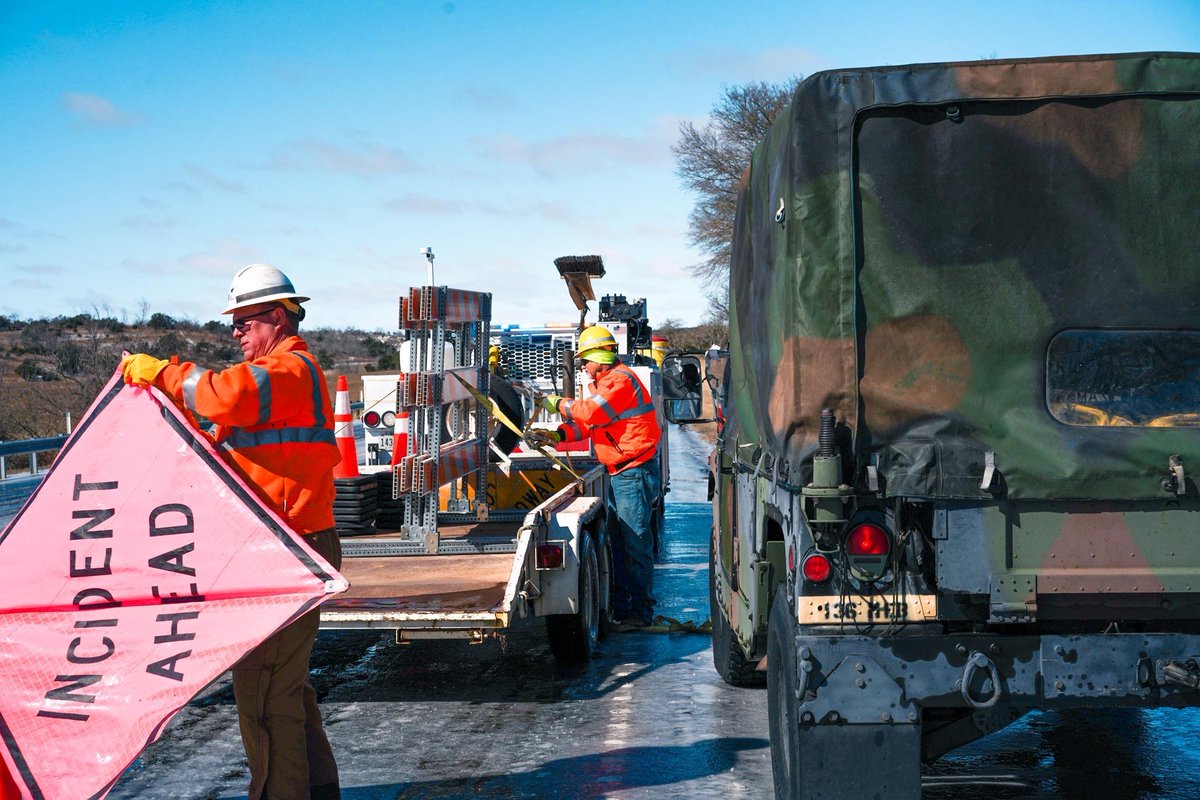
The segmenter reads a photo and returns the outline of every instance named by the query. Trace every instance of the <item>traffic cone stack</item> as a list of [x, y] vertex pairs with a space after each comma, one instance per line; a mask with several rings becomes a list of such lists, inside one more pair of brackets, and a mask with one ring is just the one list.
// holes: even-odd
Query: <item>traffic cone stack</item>
[[338, 377], [334, 413], [335, 438], [341, 455], [341, 461], [334, 469], [334, 478], [359, 477], [358, 463], [353, 426], [353, 418], [351, 413], [347, 378], [343, 375]]
[[334, 468], [335, 497], [333, 508], [336, 530], [340, 536], [370, 535], [376, 532], [374, 524], [378, 509], [377, 498], [377, 480], [375, 475], [361, 475], [358, 468], [358, 462], [347, 380], [345, 376], [338, 376], [334, 413], [335, 436], [341, 455], [341, 462]]
[[398, 409], [395, 415], [392, 455], [390, 465], [395, 467], [404, 456], [408, 454], [409, 424], [409, 412]]

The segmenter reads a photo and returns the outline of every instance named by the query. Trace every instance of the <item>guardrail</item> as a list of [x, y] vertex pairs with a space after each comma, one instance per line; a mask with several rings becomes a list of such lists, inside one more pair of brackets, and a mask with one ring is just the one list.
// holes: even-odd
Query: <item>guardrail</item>
[[[7, 459], [12, 456], [21, 455], [28, 455], [30, 460], [30, 469], [28, 474], [37, 474], [41, 472], [38, 463], [38, 453], [59, 451], [68, 438], [68, 434], [58, 436], [14, 441], [0, 441], [0, 481], [9, 477]], [[351, 403], [351, 411], [361, 411], [364, 405], [360, 400]]]
[[7, 458], [16, 455], [28, 455], [30, 460], [30, 474], [36, 474], [40, 472], [38, 464], [38, 453], [58, 451], [67, 440], [68, 435], [58, 435], [60, 436], [5, 442], [0, 442], [0, 481], [8, 477], [7, 464]]

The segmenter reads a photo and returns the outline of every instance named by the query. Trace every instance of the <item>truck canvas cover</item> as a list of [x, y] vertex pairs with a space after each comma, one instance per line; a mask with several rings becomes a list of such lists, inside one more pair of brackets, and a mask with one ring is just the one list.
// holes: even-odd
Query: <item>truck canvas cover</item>
[[[855, 478], [874, 462], [887, 494], [947, 498], [989, 498], [998, 490], [1015, 499], [1161, 499], [1170, 456], [1178, 455], [1184, 467], [1200, 471], [1200, 135], [1200, 57], [1188, 54], [1136, 54], [897, 67], [820, 73], [806, 79], [755, 154], [743, 186], [733, 244], [730, 308], [732, 364], [728, 432], [743, 463], [755, 464], [762, 451], [775, 456], [771, 467], [793, 484], [807, 480], [822, 407], [837, 410], [840, 440], [855, 452]], [[998, 475], [989, 492], [980, 486], [990, 452]]]

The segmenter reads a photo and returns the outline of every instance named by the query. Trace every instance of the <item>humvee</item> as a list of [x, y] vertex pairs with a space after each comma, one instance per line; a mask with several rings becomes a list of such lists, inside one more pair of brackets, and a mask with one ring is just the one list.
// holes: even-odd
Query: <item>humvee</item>
[[839, 70], [809, 76], [756, 151], [742, 185], [731, 258], [729, 363], [723, 375], [710, 375], [724, 419], [715, 455], [711, 581], [714, 661], [727, 682], [747, 685], [765, 673], [776, 798], [918, 798], [921, 765], [1040, 708], [1104, 706], [1194, 706], [1200, 703], [1200, 223], [1200, 55], [1146, 53]]

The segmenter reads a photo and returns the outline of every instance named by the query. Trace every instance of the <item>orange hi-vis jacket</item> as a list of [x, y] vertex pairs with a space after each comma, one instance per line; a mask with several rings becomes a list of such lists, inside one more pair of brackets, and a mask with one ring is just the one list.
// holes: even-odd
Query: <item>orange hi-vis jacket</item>
[[601, 374], [593, 385], [593, 393], [589, 398], [560, 401], [558, 408], [565, 421], [558, 429], [567, 442], [591, 437], [599, 460], [614, 474], [646, 462], [655, 456], [661, 435], [651, 396], [635, 373], [626, 365], [618, 363], [611, 369]]
[[237, 471], [299, 533], [309, 533], [334, 527], [333, 504], [335, 493], [332, 469], [341, 460], [333, 429], [333, 411], [323, 372], [301, 338], [288, 337], [266, 356], [217, 372], [186, 363], [167, 365], [153, 382], [193, 414], [209, 419], [218, 426], [211, 435], [218, 448], [223, 448]]

